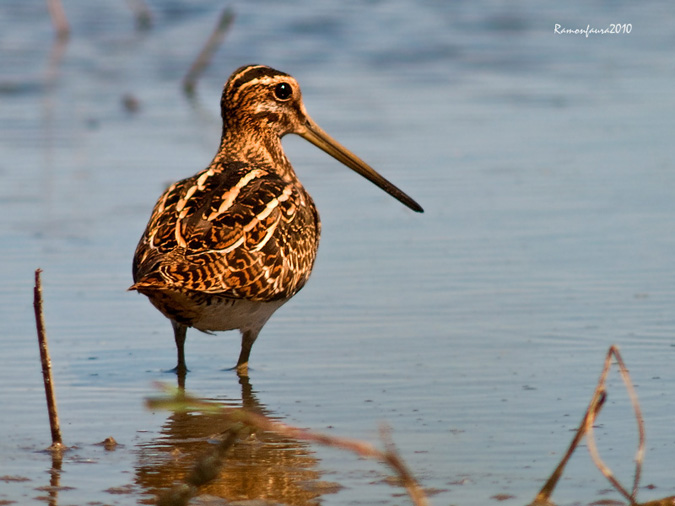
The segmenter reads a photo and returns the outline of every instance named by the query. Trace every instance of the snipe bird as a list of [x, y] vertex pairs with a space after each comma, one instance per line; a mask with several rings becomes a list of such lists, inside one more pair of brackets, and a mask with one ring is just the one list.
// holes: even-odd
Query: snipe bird
[[251, 348], [263, 326], [274, 312], [300, 290], [308, 280], [316, 257], [320, 233], [320, 220], [314, 202], [298, 179], [282, 148], [281, 138], [288, 133], [298, 134], [378, 186], [414, 211], [423, 212], [421, 206], [318, 127], [305, 111], [298, 82], [289, 75], [266, 66], [250, 65], [236, 70], [225, 84], [221, 99], [222, 135], [219, 149], [210, 165], [195, 175], [171, 185], [157, 201], [146, 229], [136, 249], [133, 261], [133, 285], [129, 288], [147, 296], [153, 305], [172, 322], [178, 358], [176, 372], [184, 374], [186, 370], [184, 346], [188, 326], [207, 332], [240, 329], [242, 336], [241, 351], [236, 367], [240, 374], [246, 374]]

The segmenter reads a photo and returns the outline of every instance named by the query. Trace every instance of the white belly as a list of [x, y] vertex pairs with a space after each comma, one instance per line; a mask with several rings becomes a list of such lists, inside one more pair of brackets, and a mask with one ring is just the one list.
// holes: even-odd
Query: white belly
[[193, 322], [193, 327], [202, 331], [223, 331], [239, 329], [243, 331], [252, 330], [259, 331], [275, 311], [287, 301], [281, 300], [269, 302], [256, 302], [240, 299], [214, 299], [210, 304], [201, 305], [197, 311], [197, 315]]

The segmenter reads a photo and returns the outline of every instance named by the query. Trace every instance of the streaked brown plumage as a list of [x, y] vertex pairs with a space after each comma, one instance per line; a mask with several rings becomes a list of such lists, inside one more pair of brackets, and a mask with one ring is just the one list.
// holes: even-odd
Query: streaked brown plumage
[[220, 147], [209, 167], [193, 176], [173, 184], [158, 200], [134, 255], [133, 266], [134, 285], [130, 288], [144, 294], [173, 324], [178, 355], [177, 373], [185, 373], [184, 343], [188, 326], [204, 331], [242, 330], [242, 348], [236, 367], [241, 374], [246, 372], [251, 347], [262, 327], [276, 309], [298, 292], [309, 278], [317, 252], [320, 230], [320, 220], [313, 201], [297, 178], [281, 147], [281, 136], [290, 133], [299, 134], [374, 183], [415, 211], [423, 211], [419, 205], [320, 129], [308, 116], [303, 105], [299, 85], [291, 76], [265, 66], [251, 65], [236, 70], [224, 87], [221, 102], [223, 129]]

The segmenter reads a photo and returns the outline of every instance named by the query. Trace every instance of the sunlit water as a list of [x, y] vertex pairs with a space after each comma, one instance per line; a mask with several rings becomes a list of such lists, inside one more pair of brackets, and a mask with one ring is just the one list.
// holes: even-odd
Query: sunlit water
[[[258, 61], [291, 73], [301, 82], [308, 111], [319, 124], [420, 202], [426, 214], [416, 215], [300, 139], [286, 138], [284, 143], [302, 181], [315, 198], [323, 220], [322, 244], [311, 283], [268, 322], [253, 350], [250, 384], [242, 387], [231, 370], [239, 350], [239, 336], [188, 333], [189, 391], [234, 406], [246, 404], [289, 423], [342, 436], [377, 440], [379, 422], [388, 422], [400, 452], [436, 504], [525, 504], [533, 498], [569, 443], [593, 390], [608, 345], [619, 344], [638, 389], [647, 428], [646, 459], [640, 501], [674, 494], [675, 326], [675, 208], [673, 54], [675, 46], [666, 2], [565, 4], [470, 2], [349, 2], [319, 7], [313, 3], [233, 2], [236, 22], [199, 86], [196, 105], [186, 101], [179, 83], [221, 11], [222, 2], [152, 1], [153, 27], [138, 32], [126, 1], [65, 2], [73, 33], [61, 57], [54, 49], [52, 28], [43, 3], [11, 0], [0, 6], [0, 300], [2, 356], [0, 363], [0, 501], [19, 504], [126, 504], [153, 501], [154, 495], [179, 480], [223, 428], [218, 420], [145, 410], [144, 399], [157, 393], [153, 382], [172, 382], [175, 353], [170, 325], [142, 296], [129, 292], [131, 256], [156, 199], [167, 183], [193, 174], [208, 164], [219, 141], [218, 100], [223, 81], [239, 65]], [[292, 440], [264, 439], [237, 447], [230, 468], [205, 492], [230, 499], [259, 498], [290, 504], [407, 504], [381, 465]], [[32, 303], [33, 270], [43, 268], [45, 312], [65, 442], [74, 447], [55, 468], [44, 449], [50, 442], [35, 336]], [[621, 480], [630, 485], [636, 437], [634, 418], [616, 373], [598, 431], [601, 450]], [[618, 498], [581, 448], [573, 458], [553, 499], [563, 504]], [[621, 35], [555, 35], [554, 24], [572, 28], [630, 22], [633, 32]], [[96, 444], [110, 435], [121, 444], [113, 453]], [[137, 113], [122, 106], [127, 95], [139, 101]]]

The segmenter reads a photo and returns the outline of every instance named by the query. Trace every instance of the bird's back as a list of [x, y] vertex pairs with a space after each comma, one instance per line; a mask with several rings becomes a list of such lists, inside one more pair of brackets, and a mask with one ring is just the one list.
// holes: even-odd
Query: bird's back
[[287, 300], [300, 290], [309, 277], [316, 255], [320, 231], [320, 221], [312, 199], [296, 179], [287, 181], [271, 170], [241, 162], [219, 163], [215, 161], [211, 167], [187, 179], [174, 183], [159, 199], [136, 250], [133, 263], [134, 289], [151, 297], [154, 292], [176, 291], [186, 295], [212, 296], [261, 302]]

